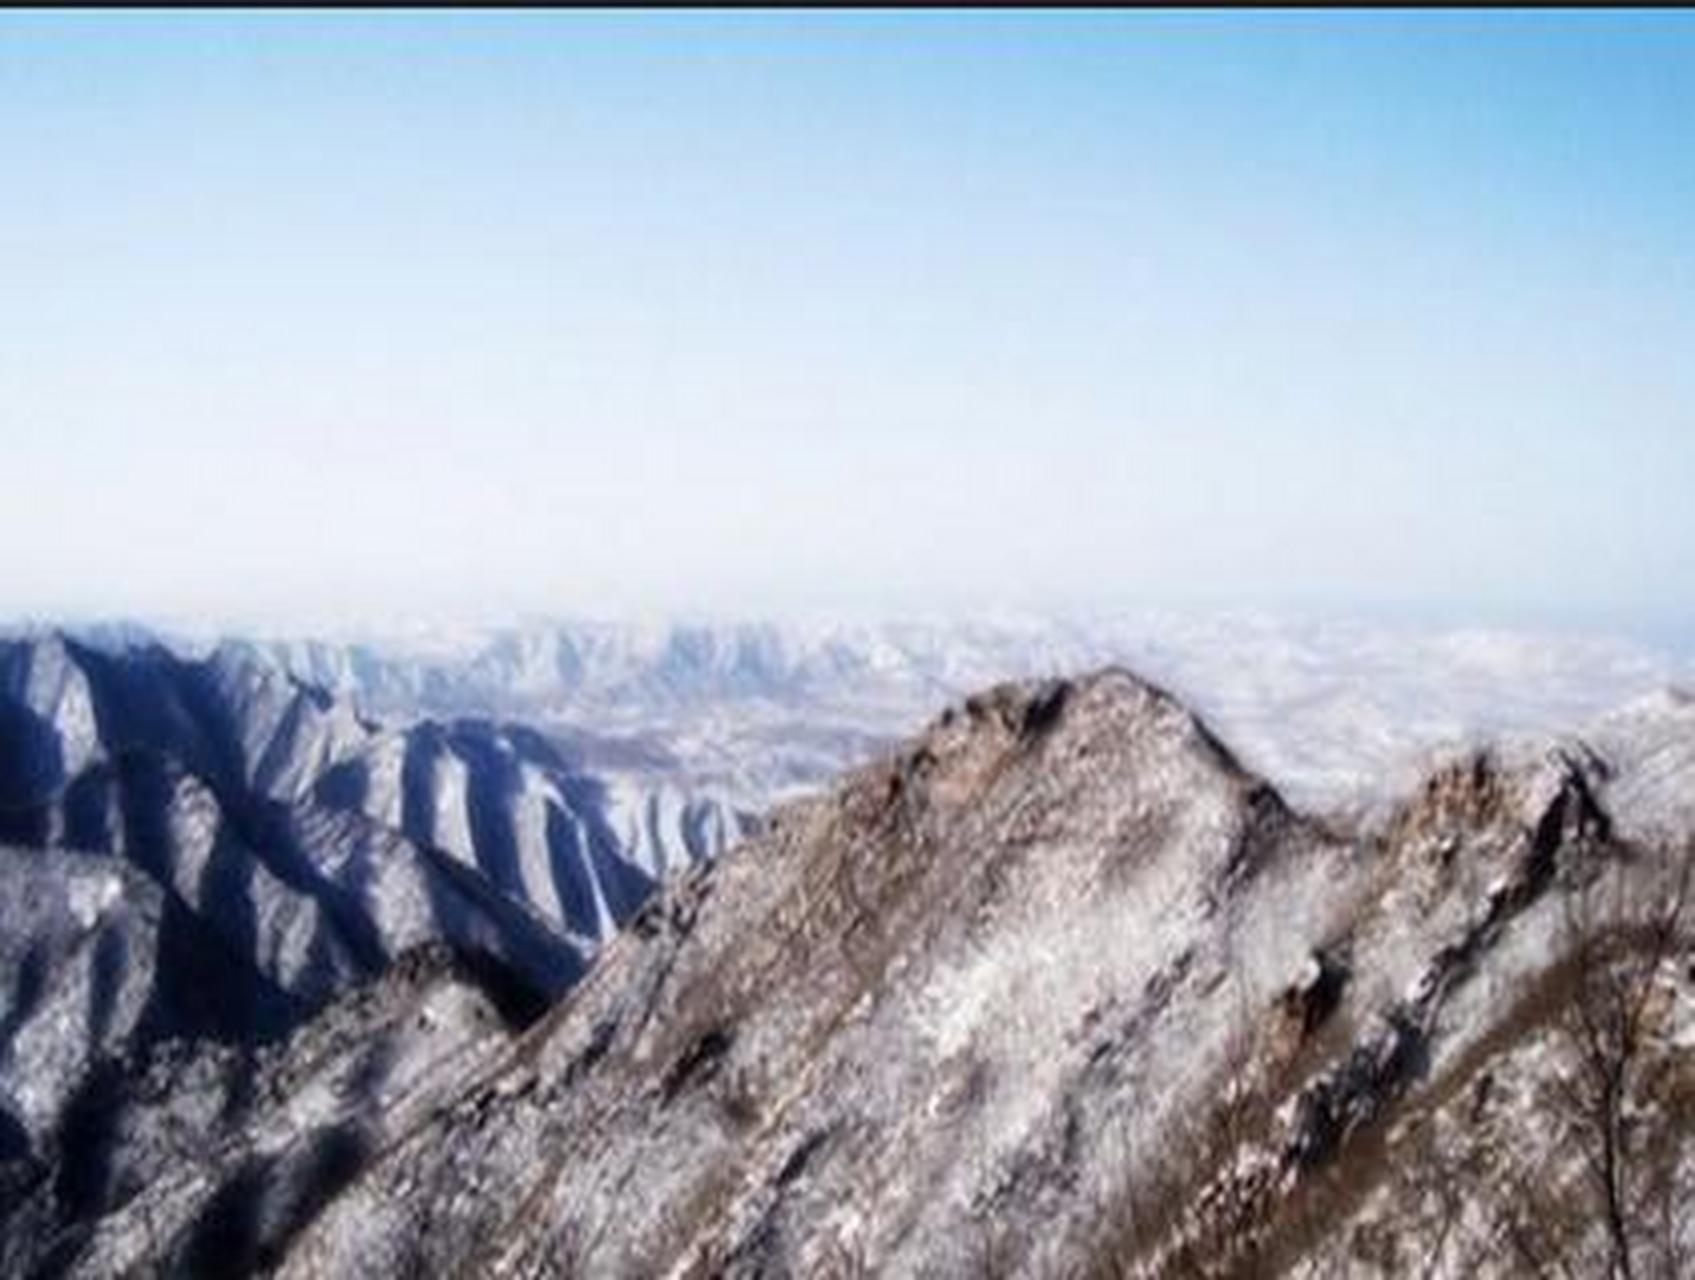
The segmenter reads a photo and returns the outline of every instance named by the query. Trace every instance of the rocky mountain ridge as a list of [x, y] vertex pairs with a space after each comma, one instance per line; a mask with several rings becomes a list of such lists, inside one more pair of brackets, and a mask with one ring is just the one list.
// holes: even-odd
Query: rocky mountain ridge
[[[1559, 1078], [1547, 1029], [1522, 1009], [1583, 948], [1568, 907], [1616, 887], [1635, 903], [1668, 901], [1689, 841], [1649, 849], [1619, 835], [1674, 820], [1693, 783], [1684, 768], [1695, 712], [1673, 699], [1652, 715], [1661, 745], [1636, 753], [1608, 740], [1462, 758], [1430, 778], [1379, 833], [1348, 835], [1298, 815], [1171, 698], [1119, 671], [1079, 681], [1000, 689], [951, 712], [896, 757], [779, 816], [770, 832], [652, 903], [573, 996], [492, 1067], [482, 1083], [386, 1154], [301, 1235], [282, 1270], [303, 1276], [352, 1263], [500, 1275], [1402, 1274], [1414, 1256], [1434, 1274], [1518, 1273], [1504, 1220], [1525, 1206], [1489, 1206], [1474, 1170], [1475, 1199], [1438, 1230], [1414, 1192], [1395, 1183], [1413, 1140], [1397, 1127], [1462, 1100], [1480, 1125], [1535, 1124], [1534, 1085]], [[1674, 931], [1648, 973], [1660, 1013], [1642, 1033], [1659, 1080], [1687, 1080], [1695, 1028], [1687, 927]], [[1689, 1126], [1675, 1087], [1652, 1113], [1668, 1134], [1654, 1166], [1677, 1189], [1689, 1185]], [[1609, 1240], [1597, 1213], [1559, 1242], [1581, 1272], [1603, 1265]], [[1582, 1186], [1583, 1158], [1555, 1147], [1527, 1164], [1562, 1194]], [[1659, 1258], [1674, 1266], [1690, 1224], [1677, 1220]], [[1431, 1160], [1474, 1157], [1464, 1130]]]
[[[1479, 750], [1451, 759], [1372, 826], [1346, 827], [1302, 814], [1170, 695], [1119, 669], [1079, 679], [1001, 686], [949, 708], [921, 736], [822, 795], [785, 808], [731, 857], [677, 875], [637, 911], [568, 996], [521, 1032], [491, 1018], [444, 1018], [452, 1069], [405, 1071], [397, 1102], [350, 1097], [334, 1123], [378, 1138], [266, 1163], [255, 1151], [313, 1152], [318, 1124], [235, 1108], [223, 1158], [185, 1178], [129, 1181], [67, 1227], [51, 1172], [37, 1173], [25, 1222], [59, 1224], [53, 1232], [4, 1230], [18, 1267], [96, 1275], [195, 1270], [210, 1238], [243, 1264], [306, 1277], [374, 1267], [393, 1273], [523, 1275], [1188, 1275], [1521, 1274], [1530, 1256], [1544, 1269], [1603, 1270], [1617, 1242], [1586, 1181], [1589, 1115], [1548, 1100], [1583, 1071], [1563, 1030], [1589, 993], [1572, 973], [1636, 973], [1643, 996], [1620, 1086], [1629, 1103], [1628, 1169], [1611, 1188], [1630, 1211], [1638, 1274], [1674, 1274], [1688, 1224], [1636, 1229], [1692, 1187], [1695, 1013], [1688, 920], [1666, 919], [1695, 837], [1695, 703], [1673, 694], [1642, 702], [1576, 736]], [[285, 1076], [342, 1071], [312, 1043], [359, 1043], [367, 1008], [395, 1008], [392, 975], [277, 1045]], [[473, 982], [461, 1003], [483, 1009], [494, 998]]]

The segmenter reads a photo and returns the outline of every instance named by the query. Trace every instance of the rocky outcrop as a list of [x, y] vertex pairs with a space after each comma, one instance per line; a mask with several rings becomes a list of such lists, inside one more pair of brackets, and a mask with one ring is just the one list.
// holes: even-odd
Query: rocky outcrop
[[788, 809], [732, 859], [680, 882], [648, 906], [577, 991], [452, 1104], [386, 1154], [299, 1237], [283, 1268], [288, 1275], [334, 1272], [354, 1264], [433, 1273], [639, 1275], [1261, 1274], [1330, 1258], [1300, 1233], [1337, 1169], [1350, 1170], [1352, 1200], [1329, 1192], [1343, 1241], [1368, 1188], [1395, 1162], [1358, 1163], [1401, 1116], [1475, 1077], [1480, 1062], [1515, 1045], [1514, 1003], [1568, 955], [1566, 906], [1583, 885], [1655, 874], [1614, 836], [1607, 798], [1633, 781], [1579, 746], [1479, 755], [1438, 774], [1377, 834], [1345, 838], [1291, 811], [1172, 699], [1120, 671], [1073, 682], [1000, 688], [947, 713], [912, 745], [818, 801]]

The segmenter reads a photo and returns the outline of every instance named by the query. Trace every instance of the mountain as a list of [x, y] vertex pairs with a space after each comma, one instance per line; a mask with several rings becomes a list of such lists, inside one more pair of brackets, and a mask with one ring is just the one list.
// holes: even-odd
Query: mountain
[[[21, 844], [122, 851], [163, 879], [175, 874], [154, 844], [180, 842], [186, 831], [160, 828], [147, 804], [179, 814], [196, 808], [198, 818], [265, 844], [262, 861], [289, 884], [323, 872], [360, 879], [364, 911], [407, 913], [402, 892], [372, 883], [366, 860], [397, 861], [431, 882], [452, 880], [474, 895], [490, 888], [564, 933], [593, 941], [604, 938], [665, 872], [718, 853], [753, 817], [687, 784], [586, 768], [580, 735], [541, 733], [527, 726], [468, 717], [385, 727], [343, 699], [265, 660], [248, 647], [226, 644], [202, 659], [182, 658], [159, 645], [103, 650], [55, 635], [0, 645], [0, 836]], [[415, 856], [363, 848], [360, 866], [287, 867], [289, 855], [271, 846], [286, 837], [322, 849], [384, 842], [396, 835], [415, 848]]]
[[[781, 808], [732, 854], [668, 876], [553, 1007], [538, 1015], [509, 963], [467, 966], [451, 947], [409, 951], [260, 1046], [161, 1035], [91, 1063], [60, 1124], [11, 1136], [4, 1270], [89, 1275], [275, 1269], [281, 1274], [694, 1275], [1345, 1275], [1605, 1274], [1625, 1249], [1638, 1275], [1676, 1274], [1695, 1227], [1681, 1210], [1695, 1189], [1695, 908], [1683, 913], [1695, 840], [1695, 701], [1673, 693], [1640, 700], [1572, 735], [1514, 739], [1453, 754], [1382, 811], [1347, 821], [1312, 815], [1243, 763], [1182, 701], [1119, 668], [1084, 677], [1001, 685], [949, 706], [921, 734], [822, 792]], [[40, 938], [40, 974], [76, 973], [66, 1008], [132, 1008], [136, 998], [94, 997], [108, 935], [145, 949], [170, 888], [119, 858], [74, 856], [144, 884], [136, 898], [45, 863], [14, 935]], [[109, 749], [110, 735], [59, 732], [59, 754], [25, 752], [35, 778], [83, 774]], [[277, 777], [325, 778], [350, 755], [339, 745], [298, 771], [267, 747]], [[87, 718], [48, 680], [31, 697], [66, 730]], [[70, 827], [72, 804], [30, 819], [49, 836]]]
[[[567, 1001], [337, 1198], [291, 1248], [284, 1274], [332, 1273], [351, 1265], [475, 1274], [1128, 1274], [1399, 1273], [1434, 1250], [1450, 1275], [1515, 1268], [1489, 1217], [1448, 1234], [1407, 1177], [1430, 1173], [1409, 1152], [1441, 1140], [1452, 1194], [1485, 1202], [1478, 1152], [1516, 1161], [1557, 1189], [1582, 1181], [1582, 1159], [1539, 1114], [1538, 1089], [1559, 1076], [1549, 1039], [1582, 938], [1571, 927], [1578, 902], [1661, 901], [1676, 879], [1663, 855], [1688, 847], [1695, 707], [1671, 698], [1598, 737], [1474, 754], [1435, 772], [1376, 832], [1341, 832], [1293, 811], [1178, 702], [1121, 671], [1076, 681], [1001, 688], [950, 711], [894, 757], [775, 817], [767, 833], [653, 901]], [[1688, 1072], [1695, 1025], [1685, 930], [1682, 962], [1652, 969], [1663, 1011], [1643, 1035], [1657, 1068]], [[1650, 1114], [1682, 1143], [1690, 1123], [1670, 1102]]]
[[[1375, 832], [1340, 832], [1294, 811], [1170, 696], [1118, 670], [1078, 681], [1003, 687], [947, 712], [918, 740], [822, 797], [779, 813], [767, 833], [653, 900], [573, 995], [336, 1198], [291, 1247], [283, 1274], [332, 1274], [352, 1266], [496, 1275], [1404, 1274], [1416, 1261], [1448, 1275], [1521, 1270], [1507, 1237], [1516, 1228], [1592, 1275], [1610, 1247], [1603, 1212], [1540, 1225], [1550, 1200], [1511, 1201], [1515, 1177], [1581, 1207], [1586, 1173], [1581, 1113], [1567, 1123], [1544, 1096], [1566, 1080], [1562, 1017], [1584, 989], [1574, 964], [1620, 973], [1647, 957], [1640, 1019], [1624, 1073], [1643, 1174], [1625, 1192], [1677, 1208], [1695, 1167], [1690, 1111], [1695, 1025], [1688, 918], [1665, 934], [1648, 927], [1687, 884], [1695, 705], [1669, 698], [1597, 737], [1471, 754], [1434, 773]], [[1582, 905], [1644, 908], [1618, 935], [1578, 928]], [[1643, 1220], [1670, 1250], [1695, 1228], [1681, 1212]]]
[[0, 846], [0, 958], [0, 1121], [9, 1149], [39, 1150], [73, 1103], [78, 1083], [108, 1059], [138, 1056], [176, 1039], [251, 1047], [284, 1037], [339, 995], [384, 973], [399, 957], [435, 943], [536, 1007], [570, 987], [596, 950], [675, 867], [713, 856], [752, 821], [704, 795], [610, 781], [578, 768], [569, 747], [526, 727], [467, 719], [385, 728], [318, 688], [232, 647], [192, 661], [155, 646], [103, 650], [52, 635], [0, 645]]

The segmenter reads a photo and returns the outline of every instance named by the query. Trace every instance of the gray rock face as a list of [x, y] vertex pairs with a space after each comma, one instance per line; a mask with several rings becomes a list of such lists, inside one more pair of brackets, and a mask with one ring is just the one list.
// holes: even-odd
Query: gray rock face
[[[1075, 682], [1001, 688], [949, 713], [899, 755], [774, 818], [769, 832], [652, 901], [571, 997], [334, 1200], [291, 1246], [285, 1275], [337, 1274], [357, 1266], [407, 1273], [505, 1275], [1401, 1274], [1395, 1241], [1430, 1245], [1412, 1193], [1393, 1191], [1404, 1121], [1467, 1095], [1490, 1070], [1558, 1073], [1536, 1056], [1545, 1026], [1525, 1005], [1575, 953], [1569, 906], [1599, 884], [1663, 890], [1666, 863], [1614, 834], [1655, 820], [1669, 836], [1695, 777], [1639, 776], [1669, 759], [1666, 746], [1611, 762], [1577, 742], [1478, 754], [1438, 771], [1378, 832], [1338, 833], [1293, 812], [1172, 699], [1118, 671]], [[1436, 1246], [1432, 1274], [1514, 1273], [1506, 1238], [1467, 1254], [1459, 1231]], [[1691, 1028], [1670, 1014], [1652, 1040], [1666, 1062], [1688, 1064]], [[1529, 1087], [1497, 1105], [1502, 1129], [1539, 1121]], [[1581, 1182], [1580, 1153], [1543, 1160], [1557, 1187]], [[1688, 1007], [1687, 950], [1664, 978]], [[1660, 1122], [1687, 1136], [1688, 1113], [1659, 1111]], [[1689, 730], [1654, 717], [1654, 733], [1676, 738]]]

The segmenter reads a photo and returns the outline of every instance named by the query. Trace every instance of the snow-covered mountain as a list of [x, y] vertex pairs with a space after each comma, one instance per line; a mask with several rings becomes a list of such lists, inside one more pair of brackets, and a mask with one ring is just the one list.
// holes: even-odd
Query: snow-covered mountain
[[[1518, 1274], [1508, 1231], [1533, 1232], [1551, 1197], [1569, 1196], [1574, 1218], [1533, 1238], [1578, 1274], [1602, 1274], [1614, 1245], [1587, 1178], [1582, 1108], [1565, 1114], [1540, 1100], [1571, 1068], [1559, 1030], [1565, 967], [1648, 961], [1627, 1084], [1640, 1138], [1624, 1187], [1641, 1270], [1683, 1255], [1694, 1139], [1674, 1081], [1695, 1066], [1689, 920], [1655, 936], [1687, 859], [1691, 706], [1672, 699], [1590, 742], [1553, 742], [1461, 757], [1435, 773], [1370, 837], [1346, 836], [1293, 811], [1177, 702], [1120, 671], [1077, 681], [1000, 689], [946, 714], [922, 737], [821, 800], [779, 814], [769, 834], [655, 902], [578, 991], [463, 1097], [386, 1154], [296, 1241], [283, 1274], [308, 1275], [353, 1264], [515, 1276], [550, 1269], [605, 1275], [1358, 1274]], [[1613, 955], [1573, 924], [1582, 902], [1648, 905]], [[1672, 844], [1636, 843], [1651, 828]]]
[[[1590, 1274], [1618, 1247], [1584, 1179], [1594, 1116], [1557, 1099], [1585, 1065], [1571, 1017], [1598, 991], [1629, 990], [1631, 1058], [1614, 1093], [1630, 1171], [1615, 1188], [1639, 1220], [1695, 1188], [1695, 1141], [1681, 1081], [1695, 1078], [1690, 919], [1658, 929], [1695, 841], [1695, 703], [1665, 689], [1589, 714], [1678, 670], [1624, 646], [1473, 636], [1306, 635], [1228, 630], [1165, 668], [1232, 673], [1209, 698], [1231, 730], [1120, 668], [945, 697], [978, 669], [1056, 666], [1127, 636], [1014, 627], [803, 634], [757, 628], [599, 631], [598, 650], [559, 627], [437, 655], [360, 645], [224, 644], [184, 657], [130, 633], [90, 644], [50, 633], [0, 647], [0, 1271], [55, 1274], [408, 1271], [430, 1274], [1405, 1274], [1514, 1274], [1512, 1248]], [[727, 859], [715, 855], [752, 823], [737, 802], [801, 787], [813, 794], [782, 806]], [[880, 749], [884, 722], [933, 699], [949, 703], [918, 738]], [[1265, 757], [1309, 763], [1294, 794], [1257, 768]], [[1675, 1221], [1638, 1252], [1695, 1247]], [[1557, 1239], [1533, 1208], [1550, 1196], [1567, 1206]], [[829, 789], [813, 779], [867, 753], [875, 758]], [[1309, 796], [1380, 798], [1344, 811]], [[1493, 736], [1431, 757], [1433, 742]]]
[[6, 833], [16, 840], [106, 850], [122, 837], [121, 815], [112, 808], [112, 780], [124, 762], [141, 756], [179, 768], [227, 803], [237, 796], [341, 814], [356, 814], [456, 860], [559, 927], [592, 938], [603, 938], [653, 879], [719, 851], [751, 816], [668, 771], [641, 743], [465, 716], [440, 721], [414, 715], [393, 727], [243, 645], [221, 645], [203, 658], [183, 658], [156, 644], [104, 650], [55, 635], [0, 645], [0, 713], [8, 717], [4, 763]]
[[[139, 1181], [60, 1241], [55, 1260], [80, 1276], [193, 1270], [215, 1244], [226, 1263], [301, 1276], [349, 1273], [548, 1275], [1494, 1276], [1615, 1273], [1621, 1248], [1641, 1275], [1674, 1275], [1695, 1239], [1686, 1208], [1695, 1185], [1695, 923], [1689, 876], [1695, 843], [1695, 703], [1664, 694], [1567, 736], [1517, 740], [1449, 757], [1366, 829], [1347, 829], [1294, 808], [1175, 698], [1119, 669], [1077, 679], [1001, 686], [946, 709], [924, 733], [824, 794], [786, 807], [733, 855], [675, 878], [639, 912], [570, 995], [515, 1039], [456, 1016], [439, 1042], [411, 1038], [401, 1061], [446, 1062], [438, 1071], [402, 1073], [389, 1098], [288, 1113], [276, 1080], [346, 1081], [349, 1060], [320, 1052], [433, 1000], [477, 1004], [432, 971], [338, 1003], [267, 1061], [264, 1109], [235, 1111], [216, 1149], [170, 1177]], [[143, 1092], [124, 1132], [167, 1132], [188, 1104]], [[28, 1222], [52, 1222], [56, 1194], [40, 1179], [21, 1201]], [[13, 1258], [38, 1258], [44, 1241], [11, 1233]]]
[[525, 727], [468, 719], [385, 728], [330, 694], [234, 647], [191, 661], [154, 645], [106, 651], [53, 635], [0, 645], [0, 845], [5, 1015], [0, 1020], [0, 1112], [32, 1143], [58, 1125], [81, 1077], [99, 1060], [178, 1038], [251, 1045], [285, 1035], [345, 990], [376, 977], [406, 952], [434, 943], [543, 1000], [558, 996], [668, 871], [716, 854], [752, 821], [711, 797], [677, 785], [600, 776], [581, 768], [570, 744]]

